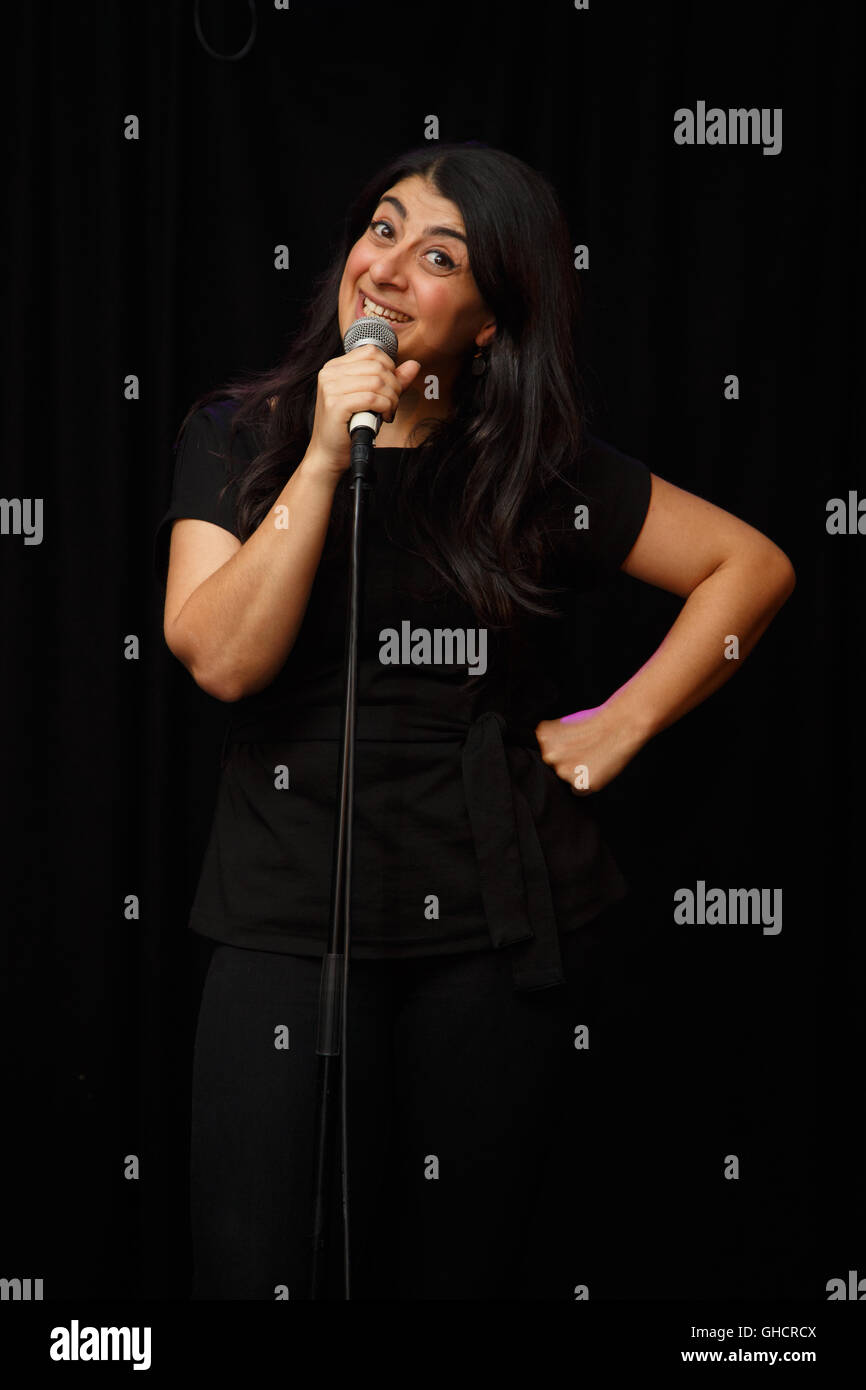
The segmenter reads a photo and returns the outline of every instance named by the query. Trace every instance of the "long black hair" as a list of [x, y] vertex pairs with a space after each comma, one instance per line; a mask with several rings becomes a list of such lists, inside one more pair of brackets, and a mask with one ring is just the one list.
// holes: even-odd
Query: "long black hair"
[[[496, 319], [496, 333], [485, 350], [486, 372], [473, 376], [468, 355], [454, 383], [452, 415], [434, 421], [421, 443], [403, 453], [396, 495], [401, 543], [417, 551], [489, 628], [504, 628], [526, 614], [551, 615], [557, 610], [544, 600], [556, 590], [540, 582], [546, 539], [537, 508], [564, 465], [578, 458], [587, 418], [574, 354], [579, 294], [566, 221], [554, 190], [545, 177], [510, 153], [475, 142], [426, 145], [398, 156], [368, 181], [348, 211], [334, 257], [314, 284], [301, 327], [284, 359], [271, 370], [245, 373], [194, 401], [179, 430], [178, 441], [195, 411], [222, 398], [239, 402], [231, 423], [228, 452], [239, 428], [251, 427], [259, 450], [237, 477], [236, 518], [242, 542], [256, 530], [308, 448], [313, 429], [319, 369], [344, 351], [337, 313], [339, 288], [349, 251], [368, 226], [382, 193], [402, 179], [418, 174], [460, 209], [466, 231], [469, 266], [480, 295]], [[351, 510], [347, 472], [336, 487], [327, 543], [343, 538]]]

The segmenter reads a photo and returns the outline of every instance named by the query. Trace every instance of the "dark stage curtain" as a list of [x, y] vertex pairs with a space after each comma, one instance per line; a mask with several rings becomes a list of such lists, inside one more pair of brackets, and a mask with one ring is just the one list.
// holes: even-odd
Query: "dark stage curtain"
[[[606, 968], [620, 1023], [606, 1066], [609, 1159], [570, 1197], [567, 1165], [539, 1222], [573, 1223], [575, 1259], [566, 1276], [609, 1299], [828, 1299], [828, 1281], [863, 1267], [863, 920], [857, 875], [861, 858], [863, 533], [829, 534], [828, 503], [863, 494], [863, 19], [859, 7], [772, 3], [494, 6], [235, 3], [23, 5], [6, 17], [6, 363], [2, 376], [3, 498], [40, 500], [38, 544], [9, 523], [0, 537], [3, 607], [3, 971], [6, 996], [3, 1278], [43, 1278], [46, 1298], [186, 1299], [190, 1272], [187, 1177], [190, 1064], [196, 1009], [211, 946], [185, 927], [213, 808], [226, 708], [196, 686], [162, 640], [162, 596], [152, 574], [153, 531], [168, 502], [174, 434], [193, 399], [242, 370], [267, 367], [286, 349], [351, 197], [396, 152], [421, 144], [432, 114], [441, 140], [484, 140], [538, 167], [559, 190], [574, 244], [588, 247], [579, 343], [596, 434], [672, 482], [744, 518], [783, 548], [798, 572], [795, 592], [735, 679], [651, 743], [592, 804], [632, 888]], [[623, 575], [584, 604], [575, 655], [587, 702], [602, 701], [649, 657], [675, 618], [681, 601]], [[698, 882], [782, 890], [782, 931], [676, 925], [672, 894]], [[782, 111], [780, 146], [676, 144], [674, 112], [701, 104]], [[590, 1147], [575, 1097], [574, 1152]], [[723, 1180], [725, 1156], [739, 1156], [740, 1180]], [[275, 269], [274, 247], [285, 244], [291, 267]], [[734, 373], [740, 396], [725, 400], [724, 379]]]

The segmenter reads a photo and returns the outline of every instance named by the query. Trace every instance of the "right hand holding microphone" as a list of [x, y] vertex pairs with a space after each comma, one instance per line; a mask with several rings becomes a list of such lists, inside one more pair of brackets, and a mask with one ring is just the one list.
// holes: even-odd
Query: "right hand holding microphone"
[[314, 422], [310, 448], [325, 468], [339, 475], [348, 468], [351, 460], [351, 440], [348, 429], [350, 419], [357, 411], [371, 411], [389, 422], [393, 420], [402, 392], [415, 378], [422, 364], [411, 358], [395, 367], [387, 353], [374, 344], [366, 344], [325, 363], [319, 372]]

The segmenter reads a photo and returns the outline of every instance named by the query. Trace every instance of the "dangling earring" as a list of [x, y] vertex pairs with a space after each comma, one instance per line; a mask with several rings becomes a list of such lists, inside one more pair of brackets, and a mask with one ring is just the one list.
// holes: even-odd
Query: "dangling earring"
[[473, 357], [471, 364], [471, 371], [473, 375], [477, 377], [483, 375], [486, 369], [486, 358], [482, 349], [479, 349]]

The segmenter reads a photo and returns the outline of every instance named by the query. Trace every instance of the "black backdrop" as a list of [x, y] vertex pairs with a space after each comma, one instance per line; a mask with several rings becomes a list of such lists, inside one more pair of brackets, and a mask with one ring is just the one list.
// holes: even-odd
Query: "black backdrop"
[[[6, 66], [7, 346], [3, 378], [3, 497], [44, 499], [43, 540], [0, 535], [4, 628], [4, 985], [7, 992], [2, 1277], [43, 1277], [45, 1296], [186, 1298], [189, 1272], [186, 1177], [189, 1070], [196, 1006], [210, 946], [185, 930], [214, 797], [224, 708], [200, 691], [163, 644], [161, 596], [150, 572], [153, 531], [168, 501], [174, 433], [193, 398], [244, 367], [264, 367], [285, 349], [350, 196], [393, 153], [423, 142], [425, 117], [438, 115], [440, 139], [480, 139], [518, 154], [554, 181], [576, 243], [589, 245], [580, 340], [596, 432], [667, 479], [745, 518], [785, 549], [797, 569], [798, 588], [740, 672], [709, 700], [655, 740], [591, 804], [631, 884], [620, 949], [605, 964], [621, 1011], [620, 1048], [608, 1058], [608, 1151], [596, 1159], [574, 1096], [574, 1144], [596, 1176], [579, 1188], [565, 1166], [545, 1219], [572, 1222], [574, 1261], [566, 1276], [602, 1298], [827, 1297], [827, 1280], [866, 1268], [863, 1216], [861, 826], [862, 536], [826, 534], [827, 500], [863, 486], [863, 130], [858, 92], [863, 31], [859, 8], [734, 1], [723, 6], [551, 2], [524, 7], [292, 3], [288, 9], [224, 2], [197, 7], [208, 44], [224, 55], [244, 47], [253, 10], [259, 28], [246, 55], [232, 62], [204, 50], [193, 4], [23, 6], [16, 15]], [[587, 604], [576, 643], [576, 696], [599, 702], [648, 658], [675, 617], [680, 600], [622, 576]], [[672, 893], [696, 883], [783, 888], [783, 930], [675, 926]], [[783, 108], [782, 149], [675, 145], [673, 111], [697, 104]], [[724, 1154], [740, 1156], [740, 1180], [722, 1179]], [[739, 375], [740, 400], [722, 398], [726, 374]], [[273, 269], [278, 243], [290, 246], [290, 270]], [[139, 1178], [125, 1177], [126, 1155], [139, 1156]], [[139, 378], [140, 399], [125, 398], [127, 376]], [[124, 138], [128, 116], [139, 117], [139, 138]]]

